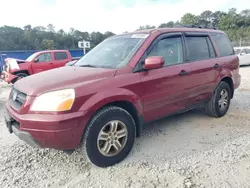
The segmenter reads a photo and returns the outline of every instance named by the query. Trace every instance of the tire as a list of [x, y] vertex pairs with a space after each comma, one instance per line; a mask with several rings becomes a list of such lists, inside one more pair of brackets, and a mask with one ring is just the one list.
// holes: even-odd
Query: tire
[[[85, 134], [83, 135], [82, 150], [89, 161], [95, 165], [99, 167], [106, 167], [114, 165], [122, 161], [130, 152], [133, 147], [136, 135], [136, 129], [135, 122], [132, 116], [125, 110], [119, 107], [114, 106], [110, 106], [102, 109], [96, 113], [87, 126]], [[102, 131], [105, 133], [105, 140], [99, 139]], [[105, 146], [110, 146], [111, 143], [112, 145], [109, 151], [108, 148], [105, 152]], [[112, 127], [117, 127], [116, 131], [111, 132]], [[126, 134], [126, 136], [118, 139], [118, 138]], [[120, 145], [116, 143], [119, 141]], [[107, 134], [113, 134], [108, 136]], [[115, 148], [119, 148], [118, 150]]]
[[17, 76], [17, 78], [13, 80], [12, 81], [11, 83], [13, 84], [17, 81], [23, 78], [29, 76], [25, 73], [19, 73], [15, 75]]
[[[219, 118], [220, 117], [224, 116], [227, 112], [229, 108], [231, 99], [231, 95], [232, 93], [229, 85], [227, 82], [221, 81], [217, 87], [216, 88], [211, 98], [207, 103], [205, 109], [205, 113], [210, 116]], [[226, 106], [225, 103], [221, 103], [224, 105], [220, 105], [220, 102], [227, 94], [227, 97], [223, 100], [226, 102]], [[222, 94], [224, 93], [225, 95]]]

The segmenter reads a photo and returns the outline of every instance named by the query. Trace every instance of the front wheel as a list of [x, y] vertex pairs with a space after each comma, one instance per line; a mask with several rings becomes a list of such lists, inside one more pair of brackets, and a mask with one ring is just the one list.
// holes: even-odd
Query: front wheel
[[219, 83], [219, 84], [216, 88], [211, 98], [207, 103], [205, 109], [206, 114], [207, 114], [213, 117], [220, 117], [224, 116], [227, 112], [229, 108], [231, 99], [231, 92], [232, 94], [229, 84], [226, 82], [223, 81]]
[[130, 152], [133, 146], [135, 139], [136, 135], [136, 131], [135, 124], [133, 117], [125, 110], [119, 107], [113, 106], [109, 106], [111, 107], [106, 107], [96, 113], [88, 125], [85, 133], [83, 139], [82, 148], [84, 153], [91, 162], [95, 165], [99, 167], [106, 167], [111, 166], [123, 160]]
[[18, 77], [11, 81], [12, 85], [13, 84], [17, 81], [23, 78], [29, 76], [27, 74], [23, 73], [19, 73], [15, 75]]

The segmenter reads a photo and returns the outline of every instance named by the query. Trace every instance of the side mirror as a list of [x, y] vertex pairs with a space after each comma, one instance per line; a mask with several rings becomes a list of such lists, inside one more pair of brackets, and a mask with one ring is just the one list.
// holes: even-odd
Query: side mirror
[[150, 57], [145, 60], [144, 69], [150, 70], [151, 69], [155, 69], [162, 68], [164, 65], [164, 57], [160, 56], [152, 56], [154, 57]]
[[36, 58], [35, 57], [34, 62], [39, 62], [39, 60], [40, 59]]

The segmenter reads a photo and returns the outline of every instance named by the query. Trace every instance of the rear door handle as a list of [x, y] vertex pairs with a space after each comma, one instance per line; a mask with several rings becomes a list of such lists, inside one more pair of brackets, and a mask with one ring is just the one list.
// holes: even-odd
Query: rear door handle
[[217, 64], [215, 64], [213, 68], [217, 69], [222, 67], [220, 66], [222, 65]]
[[190, 73], [184, 70], [182, 70], [179, 74], [179, 76], [184, 76], [189, 74]]

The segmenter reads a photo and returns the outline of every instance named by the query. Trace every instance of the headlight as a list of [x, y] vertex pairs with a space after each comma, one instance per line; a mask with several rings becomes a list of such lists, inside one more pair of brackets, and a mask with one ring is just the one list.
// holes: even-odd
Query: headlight
[[74, 89], [64, 89], [66, 90], [61, 90], [45, 93], [37, 97], [31, 107], [31, 111], [41, 111], [54, 112], [65, 111], [70, 110], [74, 102], [75, 98], [75, 93]]

